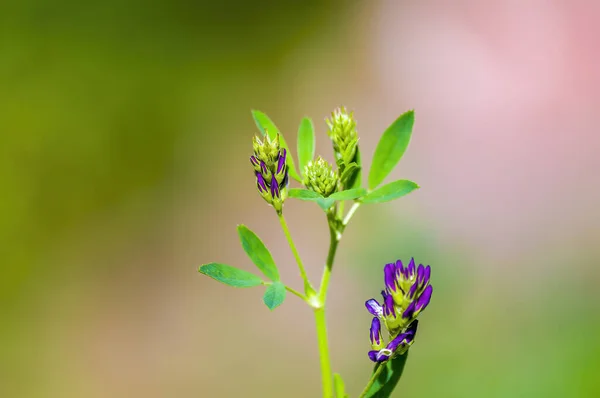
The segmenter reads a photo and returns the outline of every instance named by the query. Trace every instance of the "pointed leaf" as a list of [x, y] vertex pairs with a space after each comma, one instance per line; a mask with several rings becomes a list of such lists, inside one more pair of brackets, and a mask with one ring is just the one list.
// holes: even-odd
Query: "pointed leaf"
[[361, 175], [362, 174], [361, 157], [359, 148], [357, 145], [356, 149], [356, 153], [354, 157], [353, 162], [357, 164], [358, 168], [354, 171], [352, 176], [349, 176], [344, 184], [345, 188], [349, 189], [354, 188], [360, 188], [362, 180]]
[[316, 200], [317, 204], [325, 211], [326, 211], [335, 203], [335, 199], [330, 198], [332, 197], [329, 197], [325, 198], [321, 198]]
[[303, 200], [315, 201], [323, 197], [318, 193], [310, 190], [298, 188], [292, 188], [288, 190], [288, 195], [289, 197], [298, 199]]
[[223, 264], [215, 263], [210, 263], [200, 266], [199, 272], [227, 285], [235, 287], [251, 287], [261, 285], [263, 281], [258, 276], [243, 270]]
[[345, 386], [342, 378], [338, 373], [334, 373], [334, 386], [335, 394], [336, 398], [342, 398], [349, 397], [347, 396], [345, 390]]
[[385, 185], [373, 191], [360, 200], [363, 203], [381, 203], [397, 199], [405, 195], [420, 187], [415, 182], [407, 180], [398, 180]]
[[274, 281], [279, 280], [279, 275], [277, 267], [270, 253], [264, 244], [256, 234], [244, 225], [238, 225], [238, 232], [240, 240], [244, 250], [256, 266], [262, 271], [265, 276]]
[[300, 174], [302, 174], [306, 165], [313, 159], [315, 151], [315, 137], [313, 123], [311, 119], [305, 116], [301, 122], [298, 132], [298, 148], [299, 170]]
[[353, 180], [355, 179], [357, 171], [358, 171], [359, 167], [354, 161], [346, 166], [345, 167], [343, 172], [340, 177], [340, 181], [346, 186], [347, 185], [351, 185]]
[[392, 170], [401, 158], [406, 150], [408, 146], [412, 133], [414, 121], [414, 111], [411, 110], [403, 114], [390, 125], [383, 134], [376, 148], [369, 174], [369, 188], [373, 189], [379, 185]]
[[282, 282], [277, 281], [267, 287], [263, 297], [263, 301], [267, 307], [271, 310], [275, 309], [277, 307], [282, 304], [285, 298], [286, 292], [285, 286]]
[[252, 114], [256, 124], [259, 129], [263, 135], [267, 134], [273, 140], [279, 132], [280, 139], [280, 146], [286, 149], [288, 153], [286, 160], [286, 163], [288, 167], [288, 172], [290, 176], [298, 181], [302, 181], [298, 173], [295, 168], [294, 161], [288, 146], [285, 139], [276, 126], [266, 114], [257, 110], [252, 110]]
[[318, 193], [310, 190], [295, 188], [291, 188], [288, 192], [289, 197], [297, 198], [297, 199], [316, 202], [322, 209], [326, 211], [335, 203], [335, 199], [331, 199], [331, 197], [326, 198], [322, 196]]
[[408, 350], [405, 354], [388, 361], [378, 366], [385, 366], [384, 369], [368, 391], [365, 397], [368, 398], [389, 398], [401, 377], [408, 355]]
[[328, 198], [331, 199], [338, 201], [349, 200], [353, 200], [361, 197], [367, 194], [367, 190], [363, 188], [353, 188], [355, 189], [344, 190], [346, 191], [337, 192], [329, 196]]

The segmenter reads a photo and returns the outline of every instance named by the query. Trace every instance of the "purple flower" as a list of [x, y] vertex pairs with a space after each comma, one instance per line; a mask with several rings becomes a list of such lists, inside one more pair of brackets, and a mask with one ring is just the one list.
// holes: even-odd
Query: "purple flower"
[[374, 362], [383, 362], [391, 358], [395, 355], [403, 355], [414, 341], [418, 324], [418, 320], [414, 320], [410, 325], [405, 332], [399, 334], [388, 343], [386, 347], [379, 350], [371, 350], [368, 354], [369, 358]]
[[365, 305], [367, 309], [373, 316], [378, 317], [382, 317], [383, 313], [383, 309], [381, 305], [374, 299], [370, 299], [365, 302]]
[[381, 334], [381, 324], [379, 318], [375, 317], [372, 319], [372, 323], [370, 329], [370, 336], [371, 346], [375, 349], [380, 349], [383, 345], [383, 340]]
[[280, 148], [278, 135], [273, 141], [266, 135], [262, 140], [256, 136], [254, 140], [254, 154], [250, 157], [250, 161], [254, 169], [258, 189], [262, 197], [279, 212], [282, 210], [283, 202], [286, 196], [286, 190], [289, 178], [286, 164], [287, 152], [286, 148]]
[[371, 326], [371, 341], [373, 350], [369, 352], [369, 357], [376, 362], [383, 362], [398, 353], [402, 354], [412, 344], [416, 331], [418, 315], [427, 307], [431, 300], [433, 288], [430, 284], [431, 266], [416, 265], [415, 260], [411, 259], [408, 266], [404, 266], [401, 260], [384, 265], [384, 279], [385, 289], [381, 292], [383, 299], [381, 306], [374, 298], [366, 301], [365, 305], [370, 314], [376, 317], [377, 323], [376, 331], [380, 332], [381, 324], [386, 327], [392, 339], [385, 348], [375, 349], [380, 346], [374, 344], [374, 320]]

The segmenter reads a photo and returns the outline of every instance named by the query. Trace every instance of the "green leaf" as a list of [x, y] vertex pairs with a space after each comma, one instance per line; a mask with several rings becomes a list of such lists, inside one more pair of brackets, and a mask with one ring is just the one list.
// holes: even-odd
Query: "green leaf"
[[392, 170], [401, 158], [406, 150], [408, 146], [411, 136], [414, 122], [414, 111], [411, 110], [403, 114], [390, 125], [383, 134], [376, 148], [368, 178], [369, 182], [369, 188], [373, 189], [379, 185]]
[[258, 236], [244, 225], [239, 225], [237, 227], [240, 240], [244, 250], [253, 262], [261, 271], [265, 276], [274, 281], [279, 281], [279, 275], [277, 267], [270, 253], [264, 244]]
[[315, 201], [323, 197], [318, 193], [314, 191], [305, 189], [297, 188], [292, 188], [288, 190], [288, 195], [289, 197], [298, 199], [302, 200]]
[[334, 373], [334, 386], [335, 394], [336, 398], [343, 398], [350, 397], [346, 394], [345, 390], [345, 386], [342, 378], [338, 373]]
[[355, 188], [353, 189], [346, 190], [339, 192], [337, 192], [329, 196], [328, 198], [331, 199], [338, 201], [349, 200], [353, 200], [361, 197], [367, 194], [367, 190], [363, 188]]
[[381, 203], [393, 200], [401, 197], [420, 187], [416, 183], [408, 180], [398, 180], [385, 185], [371, 192], [361, 199], [361, 203]]
[[200, 266], [199, 272], [227, 285], [235, 287], [251, 287], [261, 285], [262, 281], [258, 276], [243, 270], [223, 264], [215, 263], [210, 263]]
[[351, 185], [352, 184], [352, 180], [355, 179], [356, 173], [358, 171], [359, 167], [354, 161], [346, 166], [345, 167], [343, 172], [340, 177], [340, 181], [346, 186], [349, 181]]
[[325, 211], [326, 211], [335, 203], [335, 199], [330, 198], [332, 197], [328, 197], [326, 198], [323, 197], [316, 200], [317, 204]]
[[285, 298], [286, 292], [285, 286], [282, 282], [277, 281], [267, 287], [263, 297], [263, 301], [267, 307], [271, 310], [273, 310], [277, 307], [282, 304]]
[[299, 165], [300, 173], [302, 174], [306, 165], [314, 158], [315, 148], [315, 137], [313, 123], [311, 119], [305, 116], [301, 122], [298, 132], [298, 153]]
[[263, 135], [269, 134], [267, 135], [273, 140], [279, 132], [280, 139], [280, 146], [286, 149], [288, 153], [286, 159], [286, 163], [288, 167], [288, 171], [290, 176], [300, 182], [301, 179], [295, 168], [293, 157], [285, 140], [282, 134], [281, 134], [276, 126], [266, 114], [257, 110], [252, 110], [252, 114], [256, 124], [259, 129]]
[[349, 189], [356, 188], [360, 187], [362, 179], [361, 176], [362, 170], [361, 161], [361, 157], [359, 148], [357, 145], [356, 149], [356, 153], [353, 161], [358, 167], [352, 176], [348, 177], [346, 182], [344, 182], [344, 186]]
[[365, 396], [367, 398], [389, 398], [401, 377], [408, 355], [408, 350], [405, 354], [388, 361], [378, 366], [385, 366], [385, 367], [373, 384]]
[[330, 198], [332, 197], [325, 198], [318, 193], [313, 191], [304, 189], [297, 188], [293, 188], [288, 190], [289, 197], [307, 201], [311, 201], [316, 202], [323, 210], [327, 210], [334, 204], [335, 200]]

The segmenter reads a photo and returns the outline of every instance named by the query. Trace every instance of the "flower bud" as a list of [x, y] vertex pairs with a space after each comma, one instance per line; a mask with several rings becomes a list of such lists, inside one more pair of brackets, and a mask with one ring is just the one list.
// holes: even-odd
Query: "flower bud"
[[[334, 151], [336, 154], [336, 159], [340, 159], [346, 157], [349, 159], [353, 159], [356, 152], [356, 142], [358, 139], [358, 135], [356, 129], [356, 121], [354, 120], [353, 113], [348, 113], [344, 107], [341, 107], [332, 112], [331, 119], [325, 120], [329, 128], [328, 134], [333, 143]], [[352, 153], [346, 154], [347, 149], [350, 149]]]
[[287, 194], [288, 176], [286, 161], [287, 152], [285, 148], [280, 148], [279, 135], [272, 141], [266, 134], [262, 140], [255, 136], [253, 140], [254, 155], [250, 156], [250, 161], [254, 169], [256, 178], [257, 188], [262, 197], [280, 213]]
[[305, 177], [303, 183], [307, 188], [318, 193], [324, 197], [327, 197], [336, 191], [339, 179], [337, 172], [334, 171], [332, 165], [321, 157], [319, 157], [315, 160], [310, 162], [305, 166], [304, 173]]

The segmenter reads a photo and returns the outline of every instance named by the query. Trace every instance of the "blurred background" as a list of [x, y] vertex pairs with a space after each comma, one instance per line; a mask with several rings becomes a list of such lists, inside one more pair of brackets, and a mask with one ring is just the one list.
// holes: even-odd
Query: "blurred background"
[[[236, 225], [243, 222], [259, 234], [270, 248], [287, 283], [300, 288], [298, 273], [274, 214], [257, 193], [248, 158], [256, 128], [249, 111], [256, 108], [270, 115], [295, 150], [296, 130], [303, 115], [313, 116], [317, 132], [317, 153], [333, 160], [324, 120], [340, 104], [355, 111], [366, 166], [382, 132], [402, 111], [416, 109], [416, 123], [410, 148], [387, 181], [407, 177], [423, 188], [399, 201], [360, 209], [342, 240], [330, 291], [328, 318], [334, 371], [342, 373], [352, 397], [358, 396], [372, 369], [367, 357], [370, 317], [362, 304], [383, 287], [382, 265], [401, 257], [432, 265], [435, 291], [430, 307], [421, 317], [421, 327], [397, 395], [409, 397], [600, 397], [600, 169], [598, 120], [600, 108], [600, 1], [486, 1], [262, 2], [116, 1], [92, 2], [23, 0], [0, 4], [0, 397], [319, 397], [320, 375], [312, 312], [293, 295], [272, 314], [262, 303], [263, 288], [231, 289], [197, 273], [199, 264], [219, 261], [254, 271], [237, 240]], [[290, 227], [314, 281], [319, 277], [329, 241], [324, 216], [316, 204], [289, 200], [285, 208]]]

